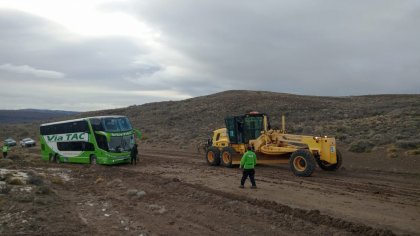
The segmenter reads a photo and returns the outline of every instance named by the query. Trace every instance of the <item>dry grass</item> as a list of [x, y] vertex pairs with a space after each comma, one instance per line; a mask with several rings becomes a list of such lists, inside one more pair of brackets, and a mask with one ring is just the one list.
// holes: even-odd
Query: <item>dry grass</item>
[[64, 183], [63, 179], [61, 177], [57, 176], [49, 176], [49, 179], [51, 183], [59, 185], [63, 185]]
[[[170, 147], [184, 149], [193, 149], [200, 142], [208, 138], [213, 130], [224, 126], [224, 118], [233, 115], [239, 115], [251, 111], [265, 112], [270, 115], [272, 127], [280, 127], [281, 115], [286, 114], [286, 127], [289, 133], [316, 135], [325, 135], [337, 137], [339, 145], [344, 145], [357, 152], [368, 152], [377, 147], [383, 147], [395, 145], [408, 151], [417, 149], [418, 141], [420, 137], [419, 129], [420, 119], [420, 95], [385, 95], [346, 97], [327, 97], [305, 96], [267, 92], [241, 91], [227, 91], [221, 93], [179, 101], [172, 101], [147, 104], [118, 109], [83, 113], [81, 117], [100, 115], [108, 115], [115, 114], [128, 116], [132, 122], [134, 127], [142, 130], [143, 134], [142, 146], [155, 147]], [[12, 125], [0, 125], [0, 133], [3, 137], [11, 136], [17, 139], [27, 134], [32, 137], [38, 137], [39, 122], [30, 124]]]

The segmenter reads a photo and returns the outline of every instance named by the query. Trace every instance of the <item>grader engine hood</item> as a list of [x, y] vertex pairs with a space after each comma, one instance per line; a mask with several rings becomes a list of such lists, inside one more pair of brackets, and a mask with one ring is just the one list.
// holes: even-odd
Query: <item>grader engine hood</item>
[[325, 161], [331, 164], [336, 164], [337, 162], [337, 156], [336, 143], [335, 138], [331, 138], [323, 137], [318, 140], [320, 145], [319, 155], [321, 161]]

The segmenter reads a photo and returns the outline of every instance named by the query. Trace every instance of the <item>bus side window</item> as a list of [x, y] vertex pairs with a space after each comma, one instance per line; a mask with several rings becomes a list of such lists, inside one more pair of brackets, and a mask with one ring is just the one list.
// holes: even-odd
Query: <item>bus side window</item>
[[82, 147], [83, 151], [94, 151], [95, 149], [94, 150], [94, 145], [92, 143], [88, 142], [84, 142]]
[[95, 135], [95, 139], [96, 137], [97, 144], [100, 149], [104, 149], [102, 150], [108, 151], [108, 147], [106, 137], [102, 135], [96, 134]]
[[97, 118], [89, 120], [91, 121], [91, 123], [92, 127], [94, 131], [104, 131], [104, 129], [102, 123], [100, 119], [95, 119]]

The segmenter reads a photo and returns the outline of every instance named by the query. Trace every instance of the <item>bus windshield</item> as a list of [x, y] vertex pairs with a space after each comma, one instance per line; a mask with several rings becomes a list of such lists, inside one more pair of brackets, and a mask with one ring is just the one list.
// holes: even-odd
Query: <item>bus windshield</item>
[[126, 152], [130, 151], [134, 144], [134, 135], [129, 135], [127, 136], [115, 137], [111, 137], [109, 143], [108, 142], [109, 151], [112, 152]]
[[120, 117], [118, 118], [105, 118], [103, 119], [103, 123], [104, 131], [109, 132], [122, 132], [132, 130], [132, 127], [129, 121], [126, 117]]

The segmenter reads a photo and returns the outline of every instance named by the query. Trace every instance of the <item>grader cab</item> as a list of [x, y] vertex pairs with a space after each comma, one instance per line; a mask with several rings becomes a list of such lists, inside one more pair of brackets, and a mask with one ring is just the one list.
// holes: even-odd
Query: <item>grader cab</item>
[[291, 169], [295, 175], [304, 177], [309, 176], [313, 173], [317, 164], [324, 170], [332, 171], [338, 169], [342, 163], [342, 157], [336, 146], [335, 138], [287, 134], [285, 128], [284, 115], [282, 118], [282, 130], [271, 129], [268, 116], [261, 113], [253, 112], [245, 115], [229, 117], [225, 119], [226, 128], [216, 129], [213, 133], [209, 147], [207, 149], [206, 156], [207, 164], [215, 166], [220, 164], [226, 167], [231, 167], [240, 163], [240, 159], [250, 145], [257, 155], [257, 164], [289, 163]]

